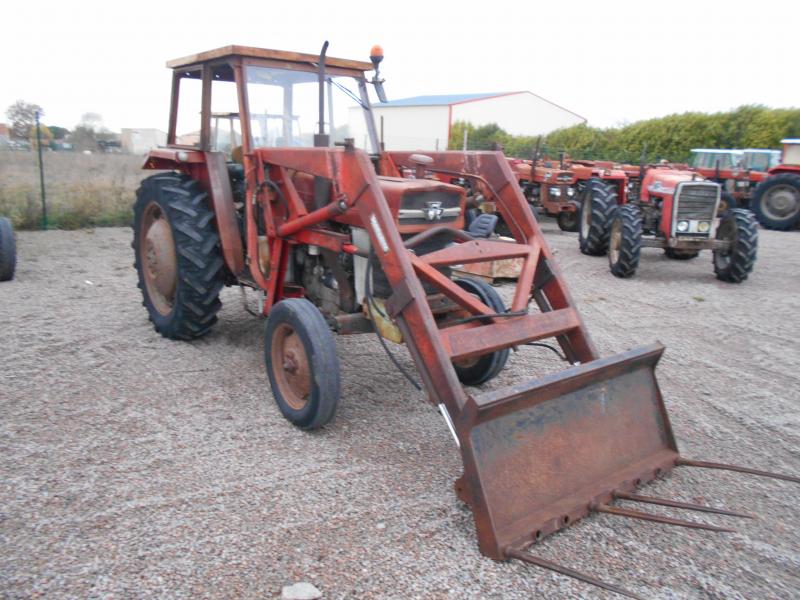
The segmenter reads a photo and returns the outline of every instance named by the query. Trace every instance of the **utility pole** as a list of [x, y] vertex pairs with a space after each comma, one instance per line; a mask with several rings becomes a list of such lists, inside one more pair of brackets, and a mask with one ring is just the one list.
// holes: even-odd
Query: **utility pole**
[[38, 159], [40, 179], [42, 210], [42, 229], [45, 230], [48, 228], [45, 187], [44, 174], [42, 151], [42, 144], [40, 122], [40, 116], [39, 111], [35, 111], [35, 120], [37, 141]]

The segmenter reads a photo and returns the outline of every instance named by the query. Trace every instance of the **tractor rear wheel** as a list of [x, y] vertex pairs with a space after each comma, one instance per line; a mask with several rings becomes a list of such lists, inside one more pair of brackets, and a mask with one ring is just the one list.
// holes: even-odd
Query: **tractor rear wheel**
[[[497, 376], [504, 367], [511, 350], [507, 348], [471, 359], [454, 361], [454, 367], [459, 380], [466, 385], [476, 386], [486, 382]], [[461, 288], [472, 294], [497, 313], [506, 313], [506, 308], [502, 299], [494, 288], [484, 281], [468, 277], [453, 280]]]
[[699, 251], [687, 250], [680, 250], [672, 248], [665, 248], [664, 251], [666, 256], [671, 259], [678, 260], [688, 260], [696, 258], [699, 254]]
[[755, 219], [749, 211], [741, 209], [733, 209], [721, 220], [717, 230], [716, 238], [730, 241], [730, 246], [726, 250], [713, 250], [713, 262], [715, 275], [720, 280], [733, 283], [740, 283], [746, 279], [754, 267], [757, 251], [758, 233]]
[[619, 206], [611, 223], [608, 254], [610, 269], [613, 275], [622, 278], [627, 278], [634, 275], [638, 267], [642, 244], [642, 216], [639, 208], [635, 205], [628, 204]]
[[8, 281], [14, 278], [16, 264], [16, 248], [14, 235], [12, 225], [8, 219], [0, 217], [0, 281]]
[[618, 198], [616, 193], [600, 179], [593, 178], [588, 181], [581, 205], [580, 211], [579, 242], [581, 253], [592, 256], [600, 256], [605, 255], [608, 249], [609, 229], [612, 218], [617, 205]]
[[340, 397], [340, 368], [333, 336], [324, 318], [316, 306], [306, 299], [292, 298], [281, 301], [274, 305], [269, 314], [265, 330], [264, 347], [266, 370], [275, 400], [284, 417], [296, 426], [305, 429], [317, 429], [333, 419]]
[[751, 203], [751, 209], [755, 214], [760, 224], [766, 228], [778, 230], [790, 230], [800, 223], [800, 176], [792, 173], [782, 173], [770, 176], [759, 184], [754, 191]]
[[577, 210], [570, 211], [562, 211], [557, 214], [557, 224], [562, 231], [569, 232], [574, 232], [578, 231], [578, 223], [579, 223]]
[[223, 284], [223, 262], [219, 245], [219, 238], [213, 223], [214, 214], [207, 205], [207, 195], [196, 181], [184, 175], [173, 173], [153, 175], [142, 181], [134, 207], [134, 235], [133, 246], [139, 287], [143, 296], [143, 303], [155, 328], [162, 336], [173, 339], [191, 340], [206, 334], [217, 319], [216, 315], [220, 308], [219, 294]]

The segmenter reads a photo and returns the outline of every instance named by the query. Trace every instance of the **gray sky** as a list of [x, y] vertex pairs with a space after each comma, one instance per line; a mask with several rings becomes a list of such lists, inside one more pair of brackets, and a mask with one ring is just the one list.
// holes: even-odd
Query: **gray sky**
[[0, 88], [0, 107], [3, 111], [17, 99], [38, 103], [46, 110], [45, 123], [72, 128], [84, 112], [100, 112], [107, 127], [166, 127], [170, 76], [164, 61], [229, 44], [237, 44], [315, 53], [328, 38], [331, 56], [366, 60], [372, 43], [381, 43], [386, 54], [382, 69], [390, 99], [425, 94], [530, 90], [587, 118], [592, 126], [608, 126], [688, 110], [717, 111], [755, 102], [773, 107], [800, 107], [800, 79], [797, 75], [799, 2], [670, 1], [666, 2], [550, 2], [539, 8], [535, 2], [366, 2], [248, 1], [213, 3], [213, 13], [206, 12], [200, 2], [38, 2], [25, 19], [18, 15], [0, 37], [3, 82]]

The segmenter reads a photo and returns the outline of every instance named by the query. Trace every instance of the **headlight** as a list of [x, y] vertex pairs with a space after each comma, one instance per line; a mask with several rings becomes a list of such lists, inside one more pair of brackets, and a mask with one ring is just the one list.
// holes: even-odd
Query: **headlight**
[[560, 197], [561, 195], [561, 190], [558, 188], [551, 188], [550, 193], [551, 196], [554, 197]]
[[[706, 221], [700, 221], [697, 226], [697, 228], [698, 232], [703, 233], [707, 233], [710, 229], [710, 222]], [[680, 223], [679, 226], [680, 228]]]
[[739, 187], [747, 187], [749, 183], [750, 182], [741, 180], [736, 182], [736, 186]]
[[568, 187], [567, 190], [567, 196], [569, 197], [573, 197], [575, 194], [575, 189], [571, 187]]
[[684, 220], [677, 222], [677, 231], [683, 233], [683, 232], [687, 232], [689, 228], [689, 222]]

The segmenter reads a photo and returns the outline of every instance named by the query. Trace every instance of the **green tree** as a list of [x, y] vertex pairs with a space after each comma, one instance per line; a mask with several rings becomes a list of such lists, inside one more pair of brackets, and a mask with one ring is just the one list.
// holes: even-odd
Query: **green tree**
[[[48, 127], [44, 124], [40, 124], [39, 131], [41, 138], [43, 148], [48, 148], [53, 137], [53, 135]], [[38, 139], [36, 127], [35, 126], [30, 129], [30, 136], [29, 140], [32, 148], [37, 150]]]

